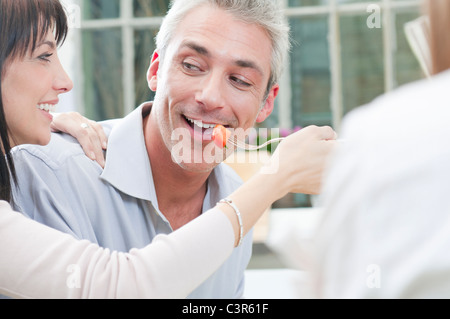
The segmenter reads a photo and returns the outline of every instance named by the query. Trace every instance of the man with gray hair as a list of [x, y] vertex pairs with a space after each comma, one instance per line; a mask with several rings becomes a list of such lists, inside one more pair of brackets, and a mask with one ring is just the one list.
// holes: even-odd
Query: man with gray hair
[[[89, 160], [75, 141], [68, 136], [54, 135], [48, 147], [25, 146], [15, 151], [20, 191], [14, 194], [16, 209], [26, 213], [32, 218], [76, 237], [90, 240], [112, 250], [127, 251], [147, 245], [159, 234], [167, 234], [184, 226], [233, 192], [241, 183], [239, 177], [225, 164], [210, 160], [209, 156], [223, 160], [233, 151], [216, 148], [210, 153], [204, 151], [212, 145], [212, 129], [218, 124], [230, 129], [249, 129], [257, 122], [262, 122], [271, 114], [279, 88], [278, 82], [289, 48], [289, 29], [274, 0], [175, 0], [165, 19], [157, 38], [157, 48], [152, 57], [147, 77], [149, 88], [156, 92], [155, 100], [142, 105], [124, 119], [103, 123], [109, 140], [105, 169]], [[188, 297], [195, 298], [241, 298], [244, 290], [244, 272], [251, 257], [252, 237], [248, 235], [221, 268]], [[320, 191], [320, 174], [315, 174], [323, 166], [323, 157], [312, 148], [300, 150], [309, 156], [298, 166], [305, 168], [304, 193], [314, 194]], [[315, 127], [305, 137], [323, 144], [325, 139], [316, 136], [335, 137], [331, 129]], [[185, 137], [181, 141], [174, 138], [180, 133]]]

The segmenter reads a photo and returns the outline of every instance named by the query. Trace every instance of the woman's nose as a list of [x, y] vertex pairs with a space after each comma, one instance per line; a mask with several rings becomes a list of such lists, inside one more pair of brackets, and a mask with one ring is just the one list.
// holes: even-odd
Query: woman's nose
[[60, 93], [66, 93], [72, 90], [73, 88], [73, 83], [72, 81], [62, 66], [59, 60], [58, 60], [55, 72], [56, 72], [55, 76], [54, 85], [54, 89]]

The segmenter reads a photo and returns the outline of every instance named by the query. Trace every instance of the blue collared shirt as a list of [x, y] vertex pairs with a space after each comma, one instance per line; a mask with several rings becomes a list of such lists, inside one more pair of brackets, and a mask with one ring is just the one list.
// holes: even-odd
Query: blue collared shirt
[[[109, 138], [105, 170], [85, 156], [77, 141], [68, 135], [54, 134], [49, 145], [44, 147], [27, 145], [19, 146], [13, 150], [14, 157], [20, 188], [14, 191], [14, 208], [35, 220], [54, 228], [70, 234], [79, 239], [87, 239], [103, 247], [122, 252], [127, 252], [133, 248], [142, 248], [150, 243], [157, 234], [168, 234], [173, 231], [163, 212], [159, 211], [150, 162], [145, 144], [143, 130], [143, 117], [151, 111], [151, 102], [142, 105], [124, 119], [109, 121], [102, 123]], [[241, 247], [237, 248], [221, 268], [189, 296], [189, 298], [241, 298], [244, 290], [244, 273], [251, 257], [252, 237], [249, 233]], [[203, 205], [203, 212], [215, 206], [218, 201], [228, 196], [243, 183], [233, 170], [225, 164], [220, 164], [211, 174], [208, 180], [208, 188]]]

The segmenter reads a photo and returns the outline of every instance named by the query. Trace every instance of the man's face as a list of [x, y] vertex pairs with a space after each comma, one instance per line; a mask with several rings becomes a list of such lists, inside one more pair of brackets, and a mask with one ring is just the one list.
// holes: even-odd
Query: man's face
[[151, 116], [156, 116], [165, 145], [170, 152], [182, 140], [173, 140], [173, 132], [178, 137], [182, 136], [183, 148], [192, 150], [192, 163], [183, 163], [183, 167], [196, 171], [210, 171], [217, 163], [208, 164], [204, 161], [199, 162], [197, 158], [204, 158], [206, 154], [211, 154], [212, 130], [217, 123], [229, 128], [251, 128], [255, 123], [264, 121], [272, 112], [274, 100], [278, 92], [278, 85], [271, 88], [268, 98], [265, 99], [271, 71], [270, 67], [272, 48], [271, 40], [261, 27], [244, 23], [223, 10], [204, 5], [191, 11], [178, 27], [162, 59], [155, 55], [148, 75], [150, 89], [157, 91]]

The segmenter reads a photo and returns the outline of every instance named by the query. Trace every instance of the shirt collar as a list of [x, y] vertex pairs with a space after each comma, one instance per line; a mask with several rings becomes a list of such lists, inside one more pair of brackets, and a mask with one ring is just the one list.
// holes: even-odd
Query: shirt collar
[[150, 163], [145, 143], [143, 125], [143, 118], [151, 112], [152, 103], [144, 103], [139, 107], [114, 126], [109, 137], [105, 168], [101, 176], [101, 178], [122, 192], [134, 197], [152, 202], [157, 205], [156, 195]]

